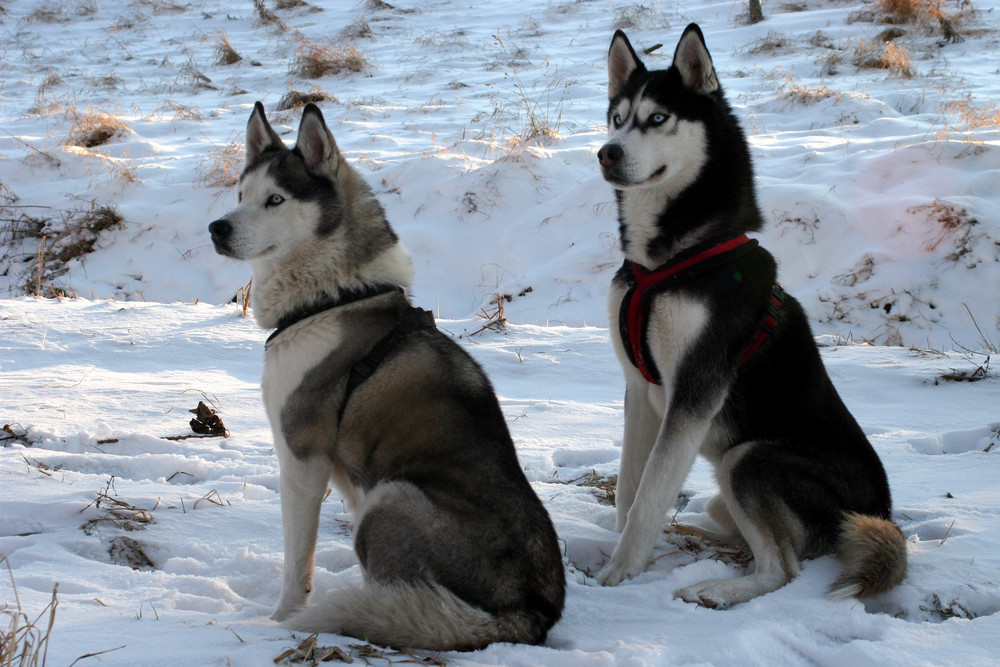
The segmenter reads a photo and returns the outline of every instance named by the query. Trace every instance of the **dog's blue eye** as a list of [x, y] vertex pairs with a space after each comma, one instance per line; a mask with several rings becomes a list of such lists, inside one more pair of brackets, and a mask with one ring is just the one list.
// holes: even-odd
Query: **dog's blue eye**
[[613, 125], [615, 128], [619, 128], [622, 124], [622, 117], [617, 114], [613, 116], [612, 121]]
[[661, 113], [656, 113], [651, 116], [649, 120], [650, 125], [654, 126], [663, 124], [667, 120], [667, 116]]
[[275, 206], [279, 205], [284, 202], [284, 198], [280, 195], [276, 194], [272, 194], [268, 199], [265, 206]]

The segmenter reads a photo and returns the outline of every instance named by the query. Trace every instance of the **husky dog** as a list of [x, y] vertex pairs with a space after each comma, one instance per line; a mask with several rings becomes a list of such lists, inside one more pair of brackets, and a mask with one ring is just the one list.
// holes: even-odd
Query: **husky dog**
[[615, 33], [609, 51], [609, 141], [597, 153], [603, 176], [616, 190], [620, 237], [626, 260], [612, 281], [609, 300], [612, 341], [626, 377], [624, 440], [616, 497], [620, 541], [598, 578], [603, 585], [614, 585], [643, 572], [663, 523], [698, 453], [712, 462], [720, 491], [705, 508], [720, 530], [700, 532], [714, 538], [748, 543], [756, 564], [750, 576], [704, 581], [675, 591], [678, 597], [710, 608], [724, 608], [780, 588], [798, 573], [800, 559], [834, 551], [845, 568], [830, 590], [833, 597], [870, 596], [900, 583], [907, 567], [904, 535], [890, 519], [891, 500], [885, 471], [876, 453], [838, 395], [825, 370], [801, 306], [776, 284], [774, 257], [744, 235], [762, 227], [746, 140], [721, 90], [701, 30], [693, 23], [683, 32], [668, 70], [647, 71], [622, 31]]
[[[562, 612], [566, 576], [551, 520], [525, 478], [493, 389], [478, 363], [435, 327], [431, 313], [411, 307], [402, 289], [412, 278], [412, 263], [363, 179], [343, 158], [316, 105], [305, 106], [294, 150], [287, 148], [268, 122], [258, 101], [247, 125], [245, 168], [239, 180], [239, 206], [208, 226], [217, 253], [251, 263], [253, 273], [252, 310], [260, 327], [275, 330], [266, 344], [262, 390], [279, 460], [284, 549], [283, 589], [274, 618], [299, 631], [341, 633], [392, 646], [438, 650], [479, 648], [495, 641], [541, 643]], [[330, 592], [319, 604], [309, 605], [321, 504], [331, 480], [354, 514], [355, 549], [366, 578], [363, 586]]]

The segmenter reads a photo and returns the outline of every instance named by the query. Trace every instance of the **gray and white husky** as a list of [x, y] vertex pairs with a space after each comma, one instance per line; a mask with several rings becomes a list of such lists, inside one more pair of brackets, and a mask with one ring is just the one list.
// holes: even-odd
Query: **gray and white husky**
[[[208, 226], [217, 253], [252, 263], [252, 310], [260, 327], [275, 330], [266, 344], [262, 390], [279, 460], [284, 547], [284, 574], [281, 596], [273, 618], [297, 630], [347, 634], [381, 644], [438, 650], [479, 648], [495, 641], [541, 643], [562, 612], [566, 577], [551, 520], [523, 474], [493, 389], [477, 362], [436, 328], [429, 312], [413, 308], [402, 290], [412, 279], [412, 263], [366, 183], [343, 158], [316, 105], [305, 106], [294, 150], [287, 148], [266, 120], [263, 106], [258, 102], [247, 124], [245, 168], [239, 180], [239, 206]], [[317, 604], [309, 605], [321, 504], [331, 480], [354, 514], [355, 548], [366, 578], [363, 586], [332, 591]]]
[[681, 599], [720, 609], [780, 588], [798, 573], [800, 559], [832, 551], [843, 561], [844, 570], [830, 590], [833, 597], [870, 596], [899, 584], [906, 572], [906, 542], [891, 519], [891, 500], [884, 467], [827, 376], [801, 306], [777, 285], [774, 257], [745, 235], [762, 227], [746, 139], [723, 94], [700, 28], [693, 24], [683, 31], [669, 69], [648, 71], [621, 30], [614, 35], [609, 52], [609, 142], [597, 153], [603, 176], [616, 190], [620, 238], [626, 260], [612, 282], [609, 298], [613, 345], [626, 375], [624, 440], [616, 497], [619, 543], [598, 578], [603, 585], [615, 585], [644, 571], [660, 529], [699, 453], [713, 464], [720, 492], [705, 507], [719, 530], [700, 532], [716, 538], [750, 545], [755, 568], [749, 576], [703, 581], [675, 592]]

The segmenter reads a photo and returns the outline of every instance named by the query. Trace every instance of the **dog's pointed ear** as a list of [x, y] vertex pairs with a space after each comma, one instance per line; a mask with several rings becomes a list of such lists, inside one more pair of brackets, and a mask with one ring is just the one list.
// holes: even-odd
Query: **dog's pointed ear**
[[678, 43], [674, 56], [673, 63], [680, 72], [684, 85], [694, 92], [701, 94], [708, 95], [718, 90], [719, 86], [711, 57], [707, 49], [702, 32], [697, 24], [692, 23], [687, 26]]
[[630, 77], [635, 70], [645, 71], [645, 67], [636, 54], [627, 37], [623, 31], [617, 30], [614, 34], [608, 54], [608, 99], [613, 99], [621, 93]]
[[320, 109], [314, 104], [310, 103], [304, 108], [295, 148], [302, 158], [307, 169], [312, 173], [336, 172], [339, 161], [339, 151], [332, 134], [327, 127]]
[[263, 105], [258, 101], [255, 105], [247, 126], [245, 146], [246, 160], [246, 166], [250, 166], [256, 163], [265, 151], [286, 148], [280, 138], [267, 121]]

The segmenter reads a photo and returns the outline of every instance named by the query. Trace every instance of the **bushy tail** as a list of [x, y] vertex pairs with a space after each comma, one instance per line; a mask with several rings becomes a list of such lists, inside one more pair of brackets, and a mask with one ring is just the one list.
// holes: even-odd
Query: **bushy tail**
[[319, 603], [310, 605], [283, 623], [284, 627], [305, 632], [328, 632], [352, 636], [377, 644], [403, 648], [414, 648], [432, 650], [471, 650], [481, 648], [495, 641], [537, 643], [544, 640], [546, 628], [538, 618], [527, 612], [514, 612], [496, 616], [463, 601], [447, 589], [437, 584], [396, 582], [389, 584], [369, 583], [361, 587], [350, 587], [332, 591]]
[[887, 591], [901, 582], [905, 576], [907, 568], [906, 542], [902, 532], [896, 524], [887, 519], [854, 513], [847, 513], [841, 525], [837, 554], [845, 569], [830, 588], [828, 595], [835, 599], [845, 599], [850, 597], [865, 598]]

